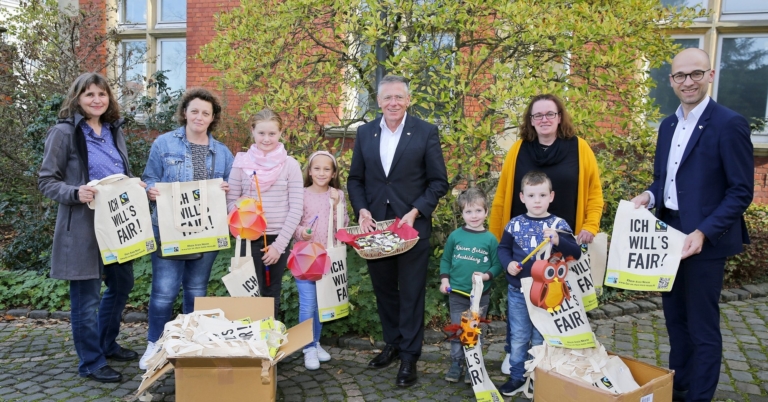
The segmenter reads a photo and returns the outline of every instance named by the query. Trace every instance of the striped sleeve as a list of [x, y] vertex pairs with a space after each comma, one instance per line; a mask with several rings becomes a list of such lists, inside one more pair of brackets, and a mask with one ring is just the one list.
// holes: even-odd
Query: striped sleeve
[[[288, 207], [277, 238], [273, 244], [281, 254], [285, 251], [301, 219], [303, 212], [303, 199], [304, 193], [302, 172], [300, 166], [296, 160], [289, 157], [284, 168], [287, 170], [287, 205]], [[269, 201], [265, 197], [265, 204]]]

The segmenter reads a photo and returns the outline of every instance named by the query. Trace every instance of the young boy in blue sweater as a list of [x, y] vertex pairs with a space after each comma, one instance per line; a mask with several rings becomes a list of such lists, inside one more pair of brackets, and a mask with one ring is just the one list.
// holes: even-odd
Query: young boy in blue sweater
[[[491, 281], [502, 273], [502, 266], [499, 261], [497, 251], [498, 243], [494, 235], [485, 229], [484, 224], [488, 213], [486, 195], [482, 190], [472, 187], [460, 194], [457, 201], [466, 225], [451, 233], [446, 242], [440, 266], [441, 287], [439, 291], [448, 295], [448, 288], [455, 289], [468, 294], [472, 289], [472, 276], [476, 274], [481, 275], [484, 282], [484, 287], [480, 302], [480, 311], [485, 312], [489, 304]], [[463, 373], [465, 357], [459, 340], [454, 338], [451, 342], [451, 353], [452, 363], [445, 377], [445, 381], [458, 382]], [[449, 305], [452, 324], [460, 324], [461, 314], [470, 308], [470, 298], [457, 293], [449, 293]], [[466, 375], [465, 382], [470, 383], [470, 378]]]
[[[510, 348], [510, 379], [498, 389], [504, 396], [512, 396], [523, 390], [525, 369], [524, 364], [528, 357], [529, 347], [543, 344], [543, 338], [530, 319], [519, 279], [531, 276], [531, 269], [535, 258], [531, 258], [523, 266], [519, 263], [546, 238], [550, 239], [554, 252], [559, 251], [565, 256], [572, 256], [577, 259], [581, 257], [581, 250], [572, 235], [572, 231], [567, 222], [547, 212], [548, 208], [555, 195], [549, 178], [543, 172], [531, 171], [522, 177], [520, 197], [528, 213], [512, 218], [505, 228], [498, 249], [499, 260], [506, 269], [506, 276], [508, 284], [508, 309], [507, 313]], [[559, 236], [558, 231], [566, 232], [570, 235]]]

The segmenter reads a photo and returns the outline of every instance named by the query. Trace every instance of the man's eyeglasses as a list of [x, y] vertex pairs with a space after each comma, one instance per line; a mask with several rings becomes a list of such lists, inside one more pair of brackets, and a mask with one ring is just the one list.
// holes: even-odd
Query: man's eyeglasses
[[561, 113], [557, 112], [559, 113], [553, 112], [549, 112], [545, 114], [538, 114], [530, 115], [532, 119], [536, 121], [541, 121], [545, 116], [548, 120], [552, 120]]
[[682, 73], [676, 73], [670, 75], [672, 79], [675, 83], [681, 84], [685, 82], [688, 76], [694, 81], [698, 81], [702, 80], [706, 72], [708, 72], [712, 69], [708, 69], [704, 71], [700, 70], [696, 70], [688, 74]]
[[392, 100], [394, 99], [396, 102], [401, 103], [404, 101], [405, 101], [405, 97], [400, 95], [388, 95], [386, 96], [381, 98], [384, 103], [388, 103]]

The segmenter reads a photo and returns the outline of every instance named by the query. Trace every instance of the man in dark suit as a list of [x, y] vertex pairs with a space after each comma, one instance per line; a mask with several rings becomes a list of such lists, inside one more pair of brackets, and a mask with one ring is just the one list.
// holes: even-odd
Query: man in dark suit
[[647, 191], [632, 200], [636, 207], [656, 207], [656, 216], [678, 230], [688, 234], [684, 242], [682, 259], [672, 290], [662, 294], [664, 313], [671, 346], [669, 367], [675, 371], [673, 401], [711, 401], [719, 378], [722, 349], [718, 301], [722, 287], [726, 257], [739, 253], [749, 240], [743, 214], [753, 199], [754, 160], [749, 125], [744, 117], [718, 104], [706, 95], [714, 76], [708, 54], [701, 49], [685, 49], [674, 58], [671, 66], [670, 83], [681, 102], [676, 114], [665, 118], [660, 125], [654, 164], [654, 182]]
[[420, 356], [424, 332], [424, 311], [427, 269], [430, 251], [431, 215], [441, 197], [446, 194], [448, 187], [446, 170], [437, 127], [405, 113], [410, 101], [408, 85], [403, 77], [390, 75], [383, 78], [378, 87], [377, 101], [384, 115], [358, 128], [347, 186], [350, 200], [361, 227], [366, 231], [374, 230], [375, 222], [400, 217], [401, 224], [408, 224], [419, 232], [419, 241], [411, 250], [400, 255], [367, 261], [386, 345], [382, 352], [369, 363], [369, 368], [384, 368], [399, 356], [401, 361], [395, 384], [404, 387], [413, 385], [417, 381], [416, 362]]

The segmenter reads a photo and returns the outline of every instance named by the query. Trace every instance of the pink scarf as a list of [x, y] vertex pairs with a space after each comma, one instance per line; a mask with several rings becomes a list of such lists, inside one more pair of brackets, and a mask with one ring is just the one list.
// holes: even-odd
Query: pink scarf
[[241, 168], [246, 173], [252, 176], [255, 175], [257, 179], [262, 192], [266, 192], [277, 180], [281, 172], [287, 157], [287, 153], [282, 143], [278, 143], [278, 146], [272, 151], [266, 154], [258, 148], [256, 144], [251, 145], [247, 152], [241, 152], [236, 155], [233, 163], [233, 167]]

